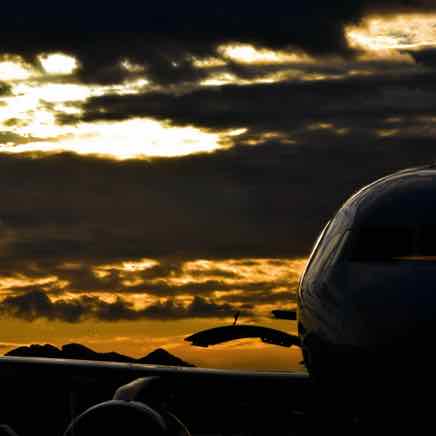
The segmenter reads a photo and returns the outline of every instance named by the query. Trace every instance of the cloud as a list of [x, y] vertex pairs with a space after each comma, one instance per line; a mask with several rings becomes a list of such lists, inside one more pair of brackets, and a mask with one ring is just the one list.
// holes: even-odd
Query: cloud
[[[117, 95], [119, 88], [94, 88], [93, 98], [57, 103], [37, 103], [42, 115], [70, 114], [60, 119], [73, 131], [82, 120], [99, 126], [118, 121], [151, 118], [173, 126], [196, 126], [209, 133], [244, 128], [246, 132], [232, 138], [232, 147], [212, 153], [168, 159], [118, 161], [63, 153], [49, 155], [39, 152], [17, 155], [0, 154], [0, 219], [0, 276], [11, 283], [2, 313], [31, 321], [40, 317], [76, 323], [89, 317], [101, 320], [138, 319], [174, 319], [229, 314], [243, 303], [248, 307], [292, 301], [296, 275], [240, 278], [244, 258], [296, 259], [307, 256], [320, 229], [349, 195], [369, 182], [394, 170], [435, 161], [435, 93], [434, 49], [406, 50], [385, 58], [351, 49], [344, 31], [348, 24], [359, 25], [366, 14], [397, 14], [408, 10], [426, 12], [435, 9], [434, 1], [387, 1], [319, 2], [249, 10], [234, 4], [232, 10], [212, 5], [201, 11], [184, 5], [169, 12], [153, 8], [130, 22], [132, 32], [86, 32], [87, 23], [95, 25], [92, 12], [58, 21], [58, 25], [75, 31], [39, 33], [47, 17], [38, 21], [38, 35], [28, 25], [28, 32], [3, 32], [0, 52], [21, 55], [27, 64], [33, 63], [32, 75], [42, 71], [37, 58], [42, 53], [64, 52], [77, 60], [78, 70], [62, 76], [44, 75], [31, 79], [36, 88], [42, 83], [111, 85], [140, 78], [150, 79], [151, 85], [137, 90], [137, 95]], [[295, 62], [250, 64], [223, 56], [219, 48], [236, 41], [300, 56]], [[187, 260], [240, 258], [236, 271], [220, 267], [191, 269], [189, 278], [183, 268]], [[39, 139], [16, 133], [25, 121], [9, 114], [0, 141], [23, 144]], [[245, 85], [203, 86], [202, 81], [229, 71]], [[156, 264], [139, 271], [122, 271], [112, 265], [146, 258], [156, 259]], [[165, 300], [140, 310], [129, 304], [132, 293]], [[213, 57], [227, 63], [200, 69], [198, 61]], [[135, 137], [153, 145], [145, 130], [136, 129]], [[279, 83], [249, 83], [279, 74]], [[7, 96], [11, 89], [9, 84], [0, 84], [0, 96]], [[104, 292], [119, 296], [112, 303], [102, 300]], [[43, 285], [35, 281], [52, 275], [54, 281]], [[176, 299], [188, 295], [194, 300], [187, 305]], [[100, 275], [95, 272], [103, 265], [110, 265]], [[116, 146], [125, 150], [128, 145], [120, 141]], [[111, 21], [99, 20], [103, 27]], [[246, 260], [247, 267], [257, 262]], [[139, 23], [145, 31], [136, 31]]]
[[[155, 303], [143, 309], [135, 309], [131, 303], [119, 296], [114, 302], [107, 302], [97, 297], [91, 296], [84, 296], [70, 300], [51, 300], [47, 294], [42, 291], [35, 290], [24, 294], [6, 297], [1, 303], [0, 314], [4, 317], [12, 317], [31, 322], [41, 318], [53, 321], [61, 321], [69, 323], [76, 323], [86, 319], [92, 319], [109, 322], [122, 321], [131, 321], [143, 319], [166, 320], [171, 320], [193, 318], [220, 318], [232, 316], [238, 309], [229, 303], [219, 304], [201, 297], [194, 297], [191, 303], [184, 305], [171, 298], [164, 303]], [[245, 310], [244, 315], [251, 315], [251, 311]]]
[[[434, 2], [418, 1], [379, 1], [371, 0], [347, 2], [336, 0], [327, 3], [319, 0], [307, 3], [269, 4], [268, 8], [250, 7], [248, 11], [246, 5], [230, 4], [208, 5], [206, 9], [197, 5], [172, 5], [170, 12], [166, 6], [147, 6], [145, 10], [129, 9], [103, 12], [100, 8], [86, 6], [86, 14], [72, 11], [61, 17], [41, 6], [17, 12], [4, 12], [9, 17], [5, 26], [0, 49], [6, 53], [17, 54], [34, 61], [40, 52], [63, 52], [78, 58], [80, 64], [79, 77], [83, 82], [104, 83], [120, 83], [133, 73], [121, 67], [121, 62], [126, 58], [133, 63], [144, 66], [147, 77], [158, 83], [167, 84], [198, 81], [205, 73], [194, 67], [193, 58], [216, 55], [216, 47], [227, 42], [242, 42], [275, 49], [294, 48], [318, 55], [333, 54], [350, 55], [351, 51], [343, 30], [347, 24], [359, 22], [367, 13], [393, 13], [403, 11], [435, 11]], [[27, 31], [21, 32], [12, 31], [18, 27]], [[49, 29], [50, 33], [41, 32], [40, 28]]]
[[[0, 174], [2, 209], [1, 214], [3, 238], [0, 269], [17, 271], [29, 264], [38, 264], [43, 269], [71, 260], [96, 264], [134, 258], [172, 258], [179, 259], [264, 257], [269, 258], [294, 258], [305, 257], [322, 225], [351, 193], [372, 180], [394, 170], [430, 162], [436, 158], [431, 130], [412, 128], [417, 120], [400, 120], [400, 126], [410, 123], [409, 134], [383, 137], [367, 131], [365, 115], [359, 118], [356, 112], [356, 132], [342, 137], [327, 129], [309, 131], [299, 144], [291, 145], [279, 140], [270, 140], [256, 146], [238, 146], [233, 149], [212, 154], [171, 159], [157, 159], [151, 162], [126, 161], [120, 162], [67, 155], [48, 156], [31, 159], [27, 156], [3, 155], [0, 161]], [[117, 287], [119, 278], [113, 275], [97, 283], [85, 268], [75, 276], [89, 288], [102, 282], [109, 287]], [[371, 162], [371, 166], [363, 166], [361, 162]], [[157, 271], [145, 272], [152, 277]], [[37, 274], [38, 270], [31, 270], [28, 274]]]
[[[24, 144], [27, 144], [36, 141], [41, 140], [41, 138], [31, 137], [33, 136], [27, 135], [22, 135], [9, 131], [0, 131], [0, 144], [9, 144], [7, 143], [13, 144], [13, 146]], [[19, 121], [15, 120], [10, 120], [10, 123], [16, 122], [20, 122]]]
[[[282, 132], [290, 139], [300, 140], [300, 136], [307, 134], [307, 128], [317, 123], [330, 123], [337, 127], [350, 129], [362, 127], [362, 121], [367, 129], [375, 129], [383, 124], [385, 118], [396, 116], [403, 116], [407, 117], [434, 112], [433, 102], [435, 95], [434, 81], [435, 71], [415, 71], [411, 73], [395, 75], [384, 72], [367, 77], [355, 77], [304, 83], [286, 82], [240, 86], [234, 85], [223, 86], [218, 89], [204, 89], [180, 95], [156, 92], [139, 95], [121, 96], [109, 95], [90, 99], [84, 106], [81, 121], [100, 121], [105, 120], [116, 121], [145, 116], [167, 121], [175, 125], [193, 125], [216, 130], [244, 128], [249, 129], [247, 135], [258, 133]], [[243, 134], [238, 140], [245, 139]]]
[[121, 264], [112, 266], [75, 264], [71, 265], [39, 262], [33, 262], [27, 265], [19, 264], [8, 264], [0, 273], [3, 290], [18, 295], [41, 289], [50, 296], [58, 296], [88, 293], [94, 295], [112, 293], [116, 295], [142, 295], [148, 299], [154, 297], [165, 298], [188, 295], [205, 297], [219, 294], [222, 301], [230, 301], [230, 296], [237, 292], [246, 295], [256, 295], [263, 298], [279, 289], [287, 289], [291, 293], [295, 292], [303, 262], [284, 259], [271, 260], [259, 259], [251, 266], [241, 265], [245, 262], [222, 261], [218, 262], [239, 271], [239, 273], [213, 267], [217, 262], [209, 261], [210, 267], [202, 270], [194, 268], [186, 270], [185, 264], [181, 262], [177, 273], [167, 267], [168, 263], [164, 259], [159, 262], [163, 267], [159, 276], [147, 274], [147, 270], [155, 270], [156, 266], [139, 270], [130, 270]]
[[223, 297], [223, 301], [230, 303], [247, 304], [253, 307], [260, 306], [267, 304], [275, 304], [282, 303], [288, 305], [296, 302], [296, 297], [295, 288], [291, 291], [274, 292], [266, 291], [262, 291], [246, 293], [234, 294]]
[[7, 83], [3, 82], [0, 82], [0, 97], [2, 97], [10, 95], [11, 90], [11, 86]]
[[79, 300], [67, 302], [63, 300], [53, 303], [45, 293], [40, 291], [33, 291], [25, 294], [14, 296], [9, 296], [4, 299], [0, 311], [3, 316], [9, 316], [28, 321], [32, 321], [39, 318], [46, 318], [50, 320], [62, 320], [68, 322], [78, 322], [89, 309], [90, 306], [86, 300], [80, 301]]
[[[155, 319], [171, 319], [194, 318], [221, 318], [230, 317], [240, 310], [238, 307], [228, 303], [224, 303], [220, 304], [208, 299], [197, 296], [195, 296], [190, 304], [186, 308], [177, 303], [173, 300], [169, 300], [165, 303], [157, 303], [146, 308], [143, 312], [147, 317]], [[252, 311], [247, 309], [242, 311], [242, 316], [252, 316]]]
[[[4, 265], [0, 273], [0, 284], [4, 299], [1, 303], [5, 315], [30, 321], [41, 317], [51, 320], [60, 320], [72, 323], [89, 318], [113, 321], [143, 319], [166, 319], [197, 318], [212, 316], [221, 317], [228, 316], [241, 309], [251, 316], [265, 312], [262, 306], [294, 301], [299, 275], [304, 262], [300, 260], [279, 259], [225, 260], [206, 260], [186, 261], [142, 259], [138, 261], [126, 260], [108, 265], [79, 262], [56, 263], [34, 261], [26, 265], [22, 263]], [[142, 309], [135, 309], [132, 303], [139, 302], [148, 305]], [[117, 299], [108, 302], [108, 294]]]

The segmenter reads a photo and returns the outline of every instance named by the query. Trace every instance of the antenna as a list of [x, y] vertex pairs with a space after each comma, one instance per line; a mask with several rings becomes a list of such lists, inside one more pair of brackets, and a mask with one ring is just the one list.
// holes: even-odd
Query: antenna
[[234, 316], [234, 319], [233, 326], [235, 326], [240, 315], [240, 311], [237, 311]]

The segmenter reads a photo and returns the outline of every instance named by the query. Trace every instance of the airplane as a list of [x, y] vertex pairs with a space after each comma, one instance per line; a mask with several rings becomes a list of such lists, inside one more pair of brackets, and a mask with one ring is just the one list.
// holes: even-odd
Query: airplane
[[336, 434], [366, 434], [373, 431], [377, 418], [385, 418], [385, 426], [377, 430], [417, 429], [425, 411], [431, 415], [432, 402], [423, 401], [422, 390], [432, 393], [435, 383], [431, 376], [435, 361], [432, 347], [436, 314], [436, 251], [434, 247], [436, 240], [436, 164], [396, 172], [367, 185], [349, 198], [325, 226], [313, 247], [298, 287], [296, 312], [287, 310], [273, 311], [277, 319], [297, 320], [298, 337], [260, 326], [236, 325], [238, 314], [233, 324], [195, 333], [185, 339], [195, 345], [205, 347], [244, 337], [259, 337], [265, 342], [283, 346], [301, 346], [307, 372], [268, 372], [206, 369], [29, 357], [0, 357], [0, 372], [2, 403], [0, 411], [0, 435], [25, 435], [33, 434], [79, 436], [106, 434], [187, 436], [191, 435], [302, 435], [334, 430]]
[[298, 312], [298, 329], [305, 364], [312, 378], [318, 385], [323, 384], [326, 390], [335, 390], [338, 398], [343, 398], [342, 407], [351, 398], [354, 407], [360, 410], [377, 409], [385, 415], [389, 412], [413, 416], [414, 425], [426, 415], [432, 405], [423, 400], [426, 391], [432, 395], [436, 386], [434, 372], [436, 357], [433, 348], [436, 316], [436, 163], [395, 172], [364, 187], [347, 200], [332, 219], [326, 224], [316, 242], [300, 280], [297, 296]]

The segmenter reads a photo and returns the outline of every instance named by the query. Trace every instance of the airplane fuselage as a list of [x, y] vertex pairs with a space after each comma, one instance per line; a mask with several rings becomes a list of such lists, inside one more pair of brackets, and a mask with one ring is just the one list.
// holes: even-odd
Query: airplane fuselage
[[436, 359], [431, 345], [436, 327], [436, 168], [429, 166], [395, 173], [366, 186], [346, 201], [333, 218], [326, 225], [312, 251], [298, 288], [298, 325], [305, 361], [310, 373], [321, 382], [327, 379], [346, 382], [359, 380], [362, 386], [376, 379], [379, 384], [391, 375], [418, 368], [427, 378]]

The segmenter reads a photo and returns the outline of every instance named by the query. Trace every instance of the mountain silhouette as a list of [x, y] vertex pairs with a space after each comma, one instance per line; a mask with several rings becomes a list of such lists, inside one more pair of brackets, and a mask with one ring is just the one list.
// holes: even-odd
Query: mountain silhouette
[[136, 360], [136, 363], [149, 364], [156, 364], [156, 362], [167, 362], [166, 365], [175, 366], [195, 366], [185, 362], [179, 358], [171, 354], [164, 349], [159, 348], [145, 356], [141, 358]]
[[157, 349], [145, 356], [138, 359], [114, 352], [102, 353], [97, 352], [83, 345], [74, 343], [63, 345], [61, 349], [49, 344], [42, 345], [36, 344], [19, 347], [6, 353], [5, 356], [26, 357], [38, 357], [101, 361], [131, 363], [148, 364], [191, 367], [196, 366], [182, 360], [161, 348]]

